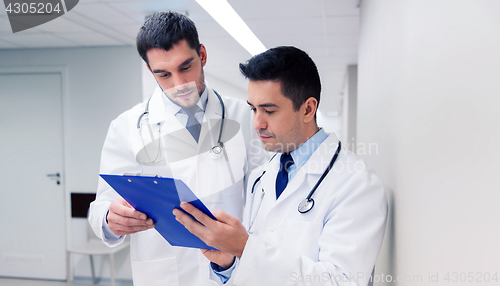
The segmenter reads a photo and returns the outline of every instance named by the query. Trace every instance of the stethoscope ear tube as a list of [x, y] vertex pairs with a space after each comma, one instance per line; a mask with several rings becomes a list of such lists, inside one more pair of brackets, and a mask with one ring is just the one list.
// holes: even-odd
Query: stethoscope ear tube
[[223, 148], [223, 144], [221, 139], [222, 135], [223, 127], [225, 119], [225, 106], [221, 97], [217, 91], [213, 90], [220, 102], [220, 103], [222, 114], [221, 119], [222, 117], [219, 133], [217, 144], [216, 146], [218, 146], [221, 148]]
[[[261, 179], [266, 172], [265, 169], [260, 176], [254, 181], [251, 191], [251, 194], [254, 194], [254, 190], [256, 185]], [[277, 153], [275, 154], [270, 158], [272, 159], [269, 159], [268, 163], [274, 159], [276, 157]]]
[[148, 114], [148, 111], [144, 111], [143, 114], [140, 115], [137, 122], [137, 129], [140, 130], [141, 128], [141, 121], [144, 116]]
[[254, 181], [251, 191], [252, 195], [254, 192], [254, 191], [256, 184], [260, 181], [262, 177], [266, 172], [267, 171], [263, 171], [261, 175]]
[[139, 117], [137, 123], [137, 129], [140, 130], [141, 128], [141, 121], [144, 116], [149, 114], [149, 104], [152, 97], [153, 96], [150, 96], [146, 104], [145, 110]]
[[301, 213], [306, 213], [311, 210], [314, 206], [314, 201], [312, 197], [314, 193], [323, 180], [327, 175], [333, 166], [340, 152], [341, 148], [341, 142], [339, 141], [337, 149], [327, 168], [308, 195], [299, 205], [297, 210]]

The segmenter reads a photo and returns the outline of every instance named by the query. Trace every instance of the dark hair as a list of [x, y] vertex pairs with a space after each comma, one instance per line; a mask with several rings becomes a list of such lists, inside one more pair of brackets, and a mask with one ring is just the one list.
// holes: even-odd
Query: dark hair
[[319, 105], [321, 89], [321, 84], [319, 74], [316, 66], [312, 59], [303, 51], [297, 48], [290, 46], [280, 46], [266, 51], [253, 57], [245, 63], [239, 65], [241, 73], [248, 79], [253, 81], [268, 80], [280, 82], [281, 91], [284, 96], [292, 100], [295, 111], [298, 111], [302, 105], [308, 98], [313, 97], [317, 100]]
[[187, 16], [174, 11], [168, 11], [166, 12], [157, 12], [148, 18], [140, 29], [136, 38], [136, 43], [138, 52], [144, 61], [148, 64], [147, 53], [150, 49], [157, 48], [163, 49], [167, 51], [171, 49], [173, 45], [182, 40], [186, 40], [191, 49], [195, 49], [199, 56], [200, 52], [200, 44], [196, 27], [193, 21]]

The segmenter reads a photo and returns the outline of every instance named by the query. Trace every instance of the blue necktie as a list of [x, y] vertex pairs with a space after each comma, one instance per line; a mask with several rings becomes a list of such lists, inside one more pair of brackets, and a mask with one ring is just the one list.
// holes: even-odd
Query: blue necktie
[[288, 182], [288, 168], [294, 163], [292, 158], [290, 154], [288, 153], [284, 153], [281, 155], [280, 164], [280, 169], [277, 176], [276, 181], [276, 200], [279, 197], [285, 188]]
[[195, 115], [198, 110], [198, 106], [196, 104], [195, 106], [188, 108], [184, 108], [188, 116], [188, 120], [186, 126], [187, 129], [190, 133], [196, 142], [198, 142], [201, 131], [201, 125], [197, 120], [195, 116]]

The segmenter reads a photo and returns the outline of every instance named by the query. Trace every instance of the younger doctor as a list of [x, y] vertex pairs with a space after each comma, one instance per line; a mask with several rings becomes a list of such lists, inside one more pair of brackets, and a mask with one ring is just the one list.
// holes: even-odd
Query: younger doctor
[[[235, 217], [222, 211], [214, 212], [218, 221], [212, 220], [188, 203], [182, 203], [181, 207], [196, 218], [201, 224], [179, 210], [174, 210], [177, 220], [206, 243], [221, 251], [202, 251], [213, 263], [214, 279], [221, 283], [246, 285], [367, 285], [382, 243], [386, 223], [387, 205], [385, 193], [381, 180], [354, 154], [342, 147], [335, 134], [327, 134], [322, 128], [318, 128], [315, 117], [319, 102], [321, 86], [318, 71], [313, 61], [305, 52], [293, 47], [276, 47], [256, 56], [240, 66], [242, 73], [249, 79], [248, 92], [248, 103], [254, 114], [254, 128], [258, 133], [264, 150], [279, 152], [270, 162], [252, 172], [247, 189], [247, 203], [243, 224]], [[306, 198], [319, 182], [318, 186], [308, 201]], [[326, 176], [321, 178], [332, 162], [332, 167]]]
[[[258, 144], [251, 144], [252, 139], [258, 140], [251, 127], [251, 113], [244, 101], [222, 96], [208, 86], [204, 78], [203, 68], [207, 62], [207, 49], [199, 41], [195, 25], [187, 16], [174, 12], [161, 12], [155, 14], [145, 21], [137, 36], [137, 49], [159, 85], [150, 99], [123, 113], [111, 123], [102, 152], [100, 173], [121, 175], [125, 173], [152, 175], [181, 179], [211, 209], [222, 209], [238, 218], [242, 216], [244, 186], [249, 172], [266, 161], [267, 156]], [[197, 249], [173, 247], [155, 230], [153, 221], [144, 214], [134, 209], [100, 178], [96, 200], [91, 204], [89, 219], [95, 233], [110, 247], [121, 244], [126, 235], [131, 235], [131, 253], [133, 281], [135, 286], [176, 285], [212, 285], [216, 282], [210, 281], [209, 262]], [[213, 152], [212, 146], [220, 147], [219, 152]]]

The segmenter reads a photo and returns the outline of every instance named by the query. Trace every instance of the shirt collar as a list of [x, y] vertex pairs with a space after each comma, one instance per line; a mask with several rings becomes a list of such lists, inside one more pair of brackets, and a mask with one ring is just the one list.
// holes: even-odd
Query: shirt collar
[[[185, 113], [185, 112], [182, 107], [181, 107], [173, 102], [163, 93], [163, 96], [164, 102], [167, 108], [167, 110], [171, 111], [174, 114], [181, 113]], [[202, 110], [200, 111], [205, 111], [208, 100], [208, 93], [209, 87], [207, 82], [205, 80], [205, 88], [199, 99], [197, 103], [197, 106]]]
[[322, 127], [316, 133], [300, 146], [296, 149], [290, 153], [295, 165], [299, 168], [303, 166], [307, 162], [311, 156], [321, 144], [328, 136]]

